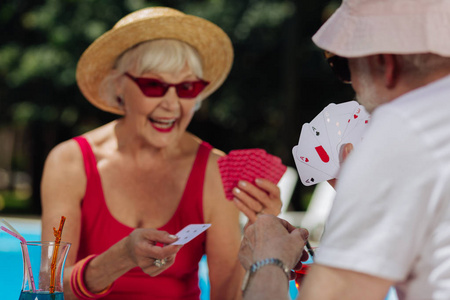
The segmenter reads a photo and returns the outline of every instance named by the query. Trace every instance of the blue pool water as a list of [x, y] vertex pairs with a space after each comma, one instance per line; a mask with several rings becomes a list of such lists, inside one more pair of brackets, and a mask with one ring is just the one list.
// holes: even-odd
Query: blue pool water
[[[0, 230], [0, 289], [2, 292], [2, 300], [19, 300], [23, 275], [23, 269], [22, 256], [20, 246], [20, 242], [15, 238]], [[15, 219], [11, 220], [7, 220], [24, 236], [27, 241], [40, 241], [40, 223], [35, 220], [30, 221], [26, 220], [19, 222]], [[209, 286], [207, 260], [205, 255], [199, 263], [199, 286], [201, 290], [201, 300], [209, 300], [210, 284]], [[290, 281], [289, 290], [291, 299], [295, 299], [298, 294], [294, 281]], [[394, 290], [391, 290], [385, 300], [397, 300]]]
[[[9, 235], [2, 231], [0, 231], [0, 289], [2, 292], [2, 299], [7, 300], [19, 300], [23, 275], [23, 267], [21, 249], [19, 240]], [[18, 222], [7, 219], [24, 237], [28, 241], [40, 241], [40, 224], [35, 221], [28, 221]]]

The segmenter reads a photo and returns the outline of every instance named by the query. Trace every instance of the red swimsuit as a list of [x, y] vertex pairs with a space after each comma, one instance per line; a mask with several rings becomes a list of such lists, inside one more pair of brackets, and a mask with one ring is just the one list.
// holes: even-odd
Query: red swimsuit
[[[112, 292], [102, 299], [138, 300], [143, 299], [177, 299], [198, 300], [200, 296], [200, 290], [198, 284], [198, 264], [205, 251], [205, 233], [202, 234], [181, 248], [176, 257], [175, 263], [168, 269], [156, 277], [151, 277], [143, 272], [139, 267], [134, 268], [116, 280]], [[111, 215], [106, 204], [94, 153], [86, 139], [82, 137], [75, 138], [82, 151], [87, 180], [86, 192], [81, 206], [82, 218], [81, 228], [80, 245], [77, 256], [77, 261], [91, 254], [99, 254], [105, 251], [120, 240], [130, 234], [134, 229], [119, 222]], [[204, 223], [203, 214], [203, 185], [206, 166], [210, 152], [212, 148], [208, 143], [203, 142], [200, 146], [182, 197], [178, 207], [176, 211], [168, 223], [158, 229], [174, 234], [187, 225]]]

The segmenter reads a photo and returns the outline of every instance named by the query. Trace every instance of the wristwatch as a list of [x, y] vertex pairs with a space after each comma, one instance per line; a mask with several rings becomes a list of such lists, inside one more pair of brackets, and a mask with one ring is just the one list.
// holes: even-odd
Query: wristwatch
[[248, 270], [247, 270], [243, 280], [242, 287], [241, 286], [242, 293], [244, 293], [249, 283], [251, 276], [258, 270], [264, 266], [269, 265], [273, 265], [277, 266], [281, 268], [285, 274], [288, 280], [288, 284], [289, 284], [290, 276], [290, 270], [280, 259], [276, 258], [266, 258], [266, 259], [258, 261], [252, 264]]

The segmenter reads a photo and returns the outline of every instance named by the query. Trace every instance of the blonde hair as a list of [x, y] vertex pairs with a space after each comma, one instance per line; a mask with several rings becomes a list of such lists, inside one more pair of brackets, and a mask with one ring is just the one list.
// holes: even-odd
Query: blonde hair
[[[116, 71], [104, 78], [99, 88], [100, 96], [111, 106], [122, 109], [117, 100], [118, 96], [115, 89], [115, 82], [117, 78], [121, 76], [126, 72], [131, 70], [138, 75], [149, 72], [159, 73], [166, 72], [171, 73], [180, 72], [187, 64], [195, 75], [201, 79], [203, 75], [203, 70], [201, 58], [196, 49], [184, 42], [173, 39], [158, 39], [141, 43], [134, 46], [123, 53], [117, 60], [113, 69]], [[199, 109], [200, 98], [196, 99]]]

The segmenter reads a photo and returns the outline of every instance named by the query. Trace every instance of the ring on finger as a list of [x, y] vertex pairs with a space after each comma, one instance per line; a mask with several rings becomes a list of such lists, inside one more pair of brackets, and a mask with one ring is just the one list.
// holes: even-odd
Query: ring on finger
[[257, 215], [265, 213], [264, 212], [264, 206], [263, 209], [262, 207], [260, 211], [256, 213]]
[[167, 261], [166, 261], [165, 257], [164, 259], [155, 259], [153, 263], [155, 266], [159, 268], [165, 265]]

